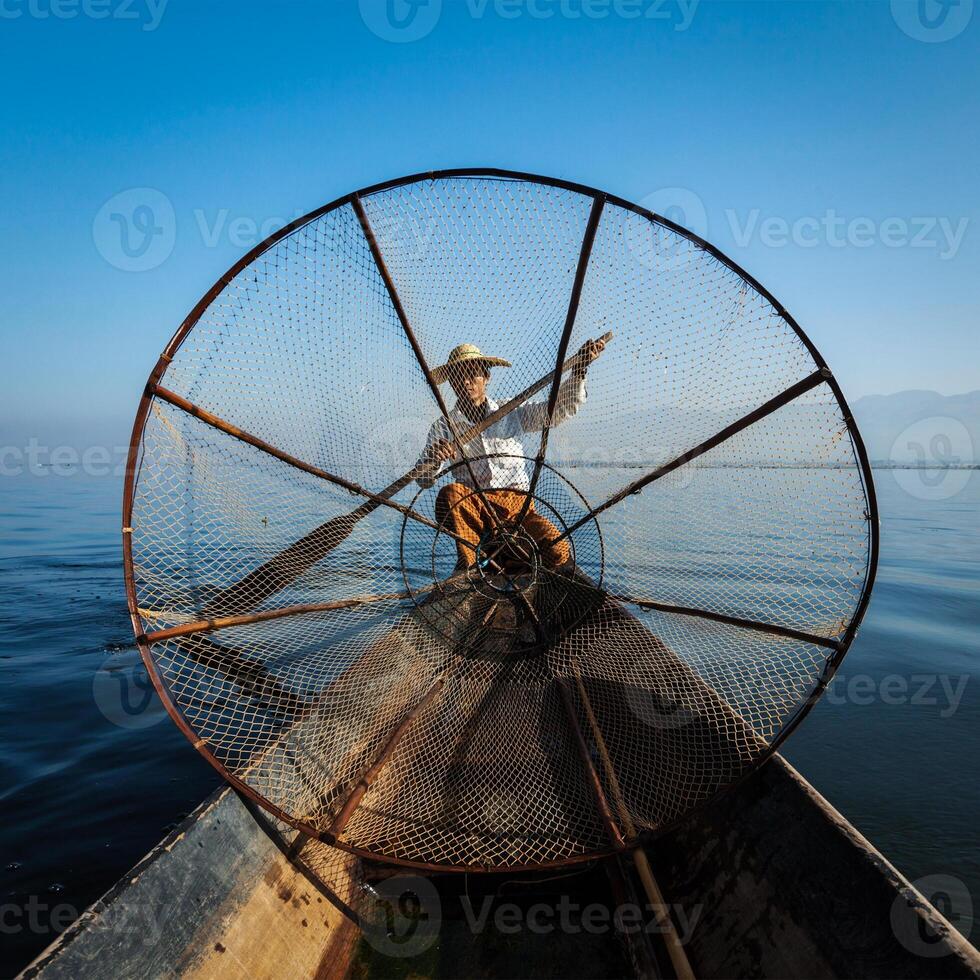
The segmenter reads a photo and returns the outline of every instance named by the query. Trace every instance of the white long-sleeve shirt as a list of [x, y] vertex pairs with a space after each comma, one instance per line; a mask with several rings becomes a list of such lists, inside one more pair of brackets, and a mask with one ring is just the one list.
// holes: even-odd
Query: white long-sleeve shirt
[[[466, 454], [472, 461], [471, 465], [478, 484], [482, 488], [511, 488], [519, 490], [529, 490], [528, 466], [525, 457], [524, 434], [542, 430], [547, 422], [547, 400], [523, 403], [464, 445]], [[584, 380], [571, 376], [560, 385], [552, 426], [557, 425], [574, 415], [587, 398]], [[454, 442], [445, 418], [439, 417], [431, 427], [419, 463], [423, 461], [432, 445], [440, 439]], [[463, 414], [458, 401], [448, 414], [457, 433], [461, 435], [474, 424]], [[455, 467], [453, 480], [473, 487], [468, 466], [462, 464]], [[430, 477], [417, 480], [420, 486], [429, 487], [434, 483], [439, 471]], [[497, 402], [486, 398], [487, 416], [499, 407]], [[447, 463], [454, 466], [461, 458], [458, 453]]]

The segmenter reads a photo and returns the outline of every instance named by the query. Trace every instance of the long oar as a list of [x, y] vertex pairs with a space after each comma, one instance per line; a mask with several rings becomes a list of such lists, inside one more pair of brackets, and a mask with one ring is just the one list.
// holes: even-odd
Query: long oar
[[[269, 596], [283, 589], [346, 540], [358, 522], [414, 481], [428, 469], [428, 464], [418, 464], [403, 476], [350, 512], [330, 519], [236, 582], [217, 593], [204, 612], [204, 618], [246, 612]], [[472, 425], [460, 435], [460, 443], [465, 444], [507, 415], [551, 383], [555, 373], [551, 371], [499, 407], [484, 419]], [[561, 373], [571, 370], [580, 361], [580, 354], [576, 353], [561, 364]], [[610, 331], [601, 338], [607, 342], [613, 337]]]

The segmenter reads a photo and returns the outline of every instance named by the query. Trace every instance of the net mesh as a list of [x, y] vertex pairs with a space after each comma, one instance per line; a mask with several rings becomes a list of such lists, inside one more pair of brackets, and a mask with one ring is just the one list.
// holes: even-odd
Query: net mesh
[[[522, 177], [451, 175], [409, 181], [343, 201], [277, 240], [235, 274], [173, 344], [136, 440], [129, 488], [131, 597], [145, 657], [176, 714], [215, 764], [264, 803], [323, 840], [392, 861], [470, 869], [548, 866], [587, 858], [668, 826], [733, 783], [770, 753], [822, 689], [854, 634], [873, 569], [873, 506], [868, 475], [842, 402], [808, 343], [762, 291], [709, 249], [658, 219], [591, 193]], [[439, 388], [462, 448], [437, 471], [416, 467], [441, 414], [431, 370], [464, 341], [513, 365], [491, 371], [487, 424], [461, 413], [449, 382]], [[591, 364], [582, 345], [611, 332]]]

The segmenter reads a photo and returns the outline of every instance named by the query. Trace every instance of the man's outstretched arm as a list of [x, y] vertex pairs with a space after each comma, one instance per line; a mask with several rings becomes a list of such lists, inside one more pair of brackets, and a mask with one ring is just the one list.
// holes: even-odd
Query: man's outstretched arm
[[[552, 426], [560, 424], [577, 413], [578, 409], [587, 399], [585, 381], [589, 365], [602, 353], [606, 343], [606, 339], [587, 340], [578, 351], [576, 364], [558, 390]], [[548, 415], [548, 407], [547, 400], [524, 404], [519, 410], [522, 427], [526, 432], [540, 431], [546, 426]]]

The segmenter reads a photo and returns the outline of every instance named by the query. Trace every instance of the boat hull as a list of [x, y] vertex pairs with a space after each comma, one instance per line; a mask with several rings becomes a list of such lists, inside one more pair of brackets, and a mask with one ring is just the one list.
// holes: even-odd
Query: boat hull
[[[873, 846], [778, 755], [723, 798], [681, 824], [648, 850], [668, 902], [686, 917], [686, 949], [697, 977], [980, 977], [980, 955]], [[300, 838], [228, 789], [221, 789], [164, 840], [25, 971], [24, 978], [187, 977], [342, 977], [348, 971], [359, 935], [358, 912], [365, 900], [359, 859], [343, 851]]]

